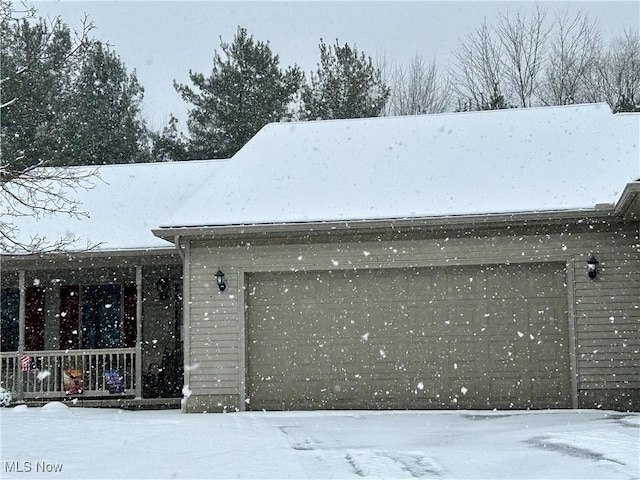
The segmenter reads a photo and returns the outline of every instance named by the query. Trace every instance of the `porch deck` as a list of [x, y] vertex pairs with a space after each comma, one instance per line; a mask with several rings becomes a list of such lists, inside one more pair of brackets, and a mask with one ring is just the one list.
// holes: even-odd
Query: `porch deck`
[[63, 399], [96, 399], [107, 398], [113, 400], [120, 398], [141, 398], [141, 374], [137, 359], [139, 355], [136, 348], [119, 349], [44, 351], [4, 352], [0, 353], [0, 386], [11, 392], [14, 399], [18, 401]]
[[[182, 404], [182, 398], [134, 398], [122, 396], [115, 398], [92, 398], [83, 397], [67, 398], [60, 400], [66, 405], [70, 407], [101, 408], [117, 408], [125, 410], [159, 410], [180, 409]], [[30, 407], [40, 407], [51, 401], [51, 399], [28, 399], [23, 402]]]

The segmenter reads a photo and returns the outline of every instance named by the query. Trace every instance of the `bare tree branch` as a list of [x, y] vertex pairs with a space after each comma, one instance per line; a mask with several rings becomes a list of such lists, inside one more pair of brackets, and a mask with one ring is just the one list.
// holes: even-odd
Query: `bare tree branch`
[[491, 108], [492, 99], [503, 97], [505, 91], [503, 67], [504, 63], [502, 59], [503, 54], [501, 43], [492, 37], [491, 30], [486, 20], [476, 30], [469, 33], [458, 49], [453, 52], [454, 62], [450, 74], [453, 91], [465, 102], [470, 104], [467, 109]]
[[611, 107], [615, 111], [640, 111], [640, 34], [626, 29], [623, 34], [613, 40], [606, 54], [601, 55], [595, 75], [595, 82], [602, 97]]
[[420, 55], [415, 55], [408, 67], [396, 66], [390, 74], [391, 95], [387, 105], [385, 114], [393, 116], [406, 115], [414, 115], [430, 113], [442, 113], [448, 109], [450, 96], [447, 88], [440, 79], [435, 60], [428, 66]]
[[[20, 217], [30, 217], [37, 220], [51, 215], [65, 215], [76, 218], [87, 217], [88, 213], [82, 210], [82, 205], [75, 194], [80, 191], [93, 188], [99, 176], [97, 168], [80, 168], [47, 166], [56, 162], [56, 152], [51, 152], [51, 157], [32, 159], [26, 158], [24, 152], [18, 153], [9, 159], [4, 151], [0, 161], [0, 250], [4, 253], [36, 253], [60, 251], [77, 243], [77, 238], [48, 239], [45, 235], [33, 235], [27, 240], [23, 239], [18, 225]], [[94, 26], [85, 16], [81, 32], [75, 32], [76, 40], [61, 58], [55, 58], [59, 68], [71, 68], [71, 64], [83, 53], [84, 48], [88, 43], [88, 35]], [[9, 1], [3, 1], [0, 7], [0, 20], [3, 26], [3, 32], [11, 32], [10, 24], [17, 25], [35, 17], [35, 9], [24, 6], [21, 10]], [[14, 67], [14, 71], [3, 74], [0, 80], [0, 87], [11, 81], [18, 81], [38, 64], [54, 59], [42, 47], [32, 59], [25, 56], [25, 63]], [[62, 20], [57, 17], [50, 21], [51, 29], [43, 28], [42, 35], [39, 41], [43, 46], [52, 42], [56, 31], [62, 27]], [[20, 95], [1, 102], [0, 109], [7, 108], [21, 102]], [[46, 132], [52, 139], [57, 132]], [[95, 245], [87, 244], [87, 248], [95, 248]]]
[[591, 21], [581, 12], [571, 19], [566, 13], [563, 17], [557, 15], [555, 23], [557, 30], [551, 41], [549, 58], [545, 72], [545, 79], [538, 94], [544, 105], [562, 105], [603, 100], [596, 92], [592, 84], [593, 72], [597, 68], [601, 54], [602, 45], [597, 21]]
[[496, 32], [504, 53], [504, 72], [513, 95], [520, 107], [532, 107], [532, 99], [538, 82], [538, 78], [542, 70], [545, 51], [545, 43], [550, 29], [544, 27], [546, 13], [538, 7], [529, 21], [518, 12], [512, 17], [507, 14], [500, 15], [498, 24], [496, 28]]

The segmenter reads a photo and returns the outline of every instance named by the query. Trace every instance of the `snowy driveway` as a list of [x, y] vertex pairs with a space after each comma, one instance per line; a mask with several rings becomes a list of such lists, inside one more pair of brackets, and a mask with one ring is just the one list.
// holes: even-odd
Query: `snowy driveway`
[[176, 411], [132, 411], [69, 408], [57, 402], [38, 408], [0, 409], [2, 478], [62, 478], [66, 479], [139, 478], [335, 478], [548, 479], [640, 479], [640, 414], [587, 410], [519, 412], [461, 411], [366, 412], [362, 411], [242, 413], [224, 414], [182, 414]]

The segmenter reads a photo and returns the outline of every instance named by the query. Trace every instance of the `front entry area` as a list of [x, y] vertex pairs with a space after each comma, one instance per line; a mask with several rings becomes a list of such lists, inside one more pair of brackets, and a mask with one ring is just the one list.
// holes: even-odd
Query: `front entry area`
[[256, 273], [247, 277], [247, 408], [251, 410], [325, 409], [486, 408], [571, 408], [571, 389], [565, 265], [560, 263], [485, 265], [450, 267], [304, 272]]
[[115, 265], [105, 259], [102, 266], [97, 259], [88, 266], [71, 265], [67, 268], [42, 262], [47, 268], [37, 268], [40, 264], [27, 264], [28, 268], [3, 271], [0, 287], [0, 388], [7, 390], [15, 401], [42, 401], [50, 399], [114, 399], [123, 398], [146, 399], [168, 399], [180, 397], [183, 384], [183, 370], [182, 281], [179, 260], [172, 257], [142, 258], [128, 267]]

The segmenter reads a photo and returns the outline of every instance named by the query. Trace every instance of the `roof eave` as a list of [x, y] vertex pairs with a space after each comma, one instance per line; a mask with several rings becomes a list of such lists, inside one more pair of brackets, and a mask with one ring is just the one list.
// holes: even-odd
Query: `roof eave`
[[489, 228], [497, 226], [518, 225], [533, 225], [557, 223], [561, 222], [590, 220], [599, 221], [615, 218], [613, 204], [590, 209], [581, 209], [550, 211], [489, 214], [459, 215], [350, 220], [240, 224], [164, 227], [152, 230], [153, 234], [160, 238], [173, 242], [176, 238], [191, 237], [209, 237], [222, 238], [264, 236], [276, 234], [298, 234], [332, 232], [343, 232], [358, 233], [390, 229], [405, 229], [442, 230], [440, 229], [475, 227]]
[[3, 269], [12, 268], [21, 265], [26, 265], [38, 262], [45, 261], [49, 262], [51, 266], [67, 268], [71, 264], [88, 259], [99, 264], [113, 262], [115, 256], [119, 259], [127, 258], [136, 259], [155, 257], [166, 257], [179, 256], [174, 246], [168, 245], [165, 247], [141, 248], [129, 249], [111, 249], [113, 250], [92, 249], [81, 251], [49, 252], [45, 253], [23, 254], [8, 254], [0, 253], [0, 259]]
[[622, 193], [614, 209], [615, 214], [621, 217], [626, 221], [636, 221], [640, 220], [640, 179], [637, 181], [628, 183]]

